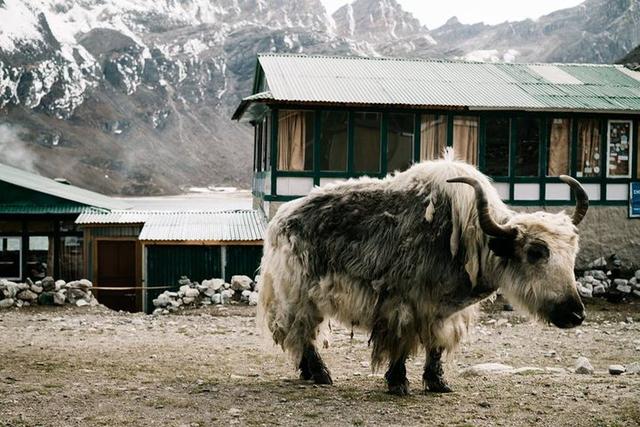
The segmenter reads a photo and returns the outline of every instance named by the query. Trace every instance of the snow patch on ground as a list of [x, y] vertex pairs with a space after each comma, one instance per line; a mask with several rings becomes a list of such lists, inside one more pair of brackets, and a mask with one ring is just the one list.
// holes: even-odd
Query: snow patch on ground
[[0, 8], [0, 49], [6, 52], [14, 52], [17, 48], [19, 44], [37, 41], [43, 41], [37, 16], [20, 0], [4, 0], [4, 4]]

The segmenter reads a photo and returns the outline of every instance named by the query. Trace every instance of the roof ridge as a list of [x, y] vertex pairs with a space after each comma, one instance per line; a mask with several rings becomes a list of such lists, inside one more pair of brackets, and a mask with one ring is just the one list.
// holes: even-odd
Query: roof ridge
[[500, 61], [492, 62], [468, 60], [464, 59], [442, 58], [399, 57], [394, 57], [382, 56], [376, 57], [372, 56], [340, 55], [314, 54], [278, 52], [265, 52], [257, 54], [258, 58], [265, 57], [288, 57], [311, 58], [334, 59], [364, 60], [381, 61], [418, 62], [454, 63], [471, 64], [505, 65], [512, 66], [527, 66], [531, 65], [550, 66], [568, 66], [601, 67], [621, 68], [625, 65], [619, 64], [576, 63], [547, 62], [512, 62]]

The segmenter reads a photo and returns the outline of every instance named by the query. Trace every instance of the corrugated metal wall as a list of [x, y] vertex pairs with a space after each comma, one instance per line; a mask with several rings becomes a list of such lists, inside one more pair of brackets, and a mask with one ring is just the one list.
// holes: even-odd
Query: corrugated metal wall
[[263, 249], [262, 245], [256, 246], [239, 245], [235, 246], [226, 246], [226, 256], [225, 279], [228, 283], [230, 280], [232, 275], [246, 275], [253, 279], [257, 273], [262, 255]]
[[[171, 286], [171, 290], [177, 290], [180, 276], [188, 276], [190, 280], [200, 282], [205, 279], [218, 278], [222, 276], [222, 267], [221, 246], [181, 245], [147, 245], [147, 268], [146, 285], [150, 287], [159, 286]], [[165, 290], [148, 290], [147, 295], [147, 305], [148, 310], [154, 309], [151, 301]]]

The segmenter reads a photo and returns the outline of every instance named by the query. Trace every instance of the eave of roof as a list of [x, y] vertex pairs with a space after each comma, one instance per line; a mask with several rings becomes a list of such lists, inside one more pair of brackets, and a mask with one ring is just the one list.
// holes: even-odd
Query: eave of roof
[[125, 209], [129, 206], [121, 201], [116, 200], [108, 196], [74, 186], [66, 184], [3, 164], [0, 164], [0, 180], [14, 185], [69, 201], [78, 203], [86, 206], [107, 209]]

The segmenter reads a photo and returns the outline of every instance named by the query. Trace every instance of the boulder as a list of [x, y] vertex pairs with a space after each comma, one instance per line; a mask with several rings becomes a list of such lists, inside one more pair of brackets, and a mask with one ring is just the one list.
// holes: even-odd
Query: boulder
[[25, 301], [34, 301], [38, 299], [38, 294], [28, 289], [26, 289], [21, 291], [15, 296], [19, 299]]
[[0, 309], [4, 309], [9, 308], [13, 306], [15, 301], [13, 298], [7, 298], [0, 300]]
[[481, 363], [483, 364], [478, 364], [465, 369], [461, 373], [462, 376], [479, 376], [501, 374], [512, 373], [516, 370], [511, 366], [498, 363]]
[[86, 290], [92, 288], [92, 282], [87, 279], [82, 279], [78, 281], [78, 283], [80, 288]]
[[186, 295], [186, 292], [191, 289], [192, 289], [189, 284], [184, 284], [186, 285], [181, 285], [179, 288], [179, 294], [181, 291], [182, 295], [182, 296]]
[[77, 300], [76, 303], [75, 303], [77, 307], [81, 307], [89, 305], [89, 302], [84, 299], [81, 299]]
[[609, 365], [608, 370], [611, 375], [619, 375], [625, 372], [626, 370], [624, 366], [622, 365], [615, 364], [613, 365]]
[[33, 285], [30, 285], [30, 290], [35, 293], [38, 294], [42, 292], [43, 290], [43, 288], [42, 287], [35, 284], [31, 284]]
[[55, 281], [52, 277], [48, 276], [41, 280], [41, 285], [43, 289], [43, 291], [49, 292], [55, 290]]
[[26, 283], [18, 283], [16, 284], [18, 288], [18, 292], [30, 289], [30, 285]]
[[[620, 284], [615, 285], [615, 281], [614, 283], [615, 289], [620, 292], [626, 294], [630, 294], [632, 291], [632, 289], [630, 285], [626, 284], [626, 280], [625, 283], [625, 284], [620, 283]], [[615, 279], [618, 280], [620, 279]]]
[[195, 300], [195, 298], [193, 297], [186, 296], [182, 298], [183, 303], [186, 305], [192, 304]]
[[602, 281], [607, 280], [607, 276], [605, 272], [601, 270], [593, 270], [588, 273], [596, 280]]
[[67, 283], [63, 280], [56, 280], [54, 284], [55, 290], [58, 291], [61, 289], [65, 288], [66, 284]]
[[575, 366], [575, 373], [580, 374], [593, 374], [594, 370], [594, 369], [590, 362], [587, 358], [582, 356], [577, 359]]
[[235, 293], [233, 290], [229, 289], [225, 289], [221, 294], [222, 298], [222, 303], [224, 304], [228, 304], [231, 300], [233, 297]]
[[230, 289], [231, 288], [231, 284], [230, 283], [226, 283], [226, 281], [223, 286], [225, 290], [226, 289]]
[[260, 294], [256, 291], [250, 293], [248, 301], [250, 306], [256, 306], [258, 303], [259, 295]]
[[242, 275], [234, 275], [231, 279], [231, 288], [235, 291], [240, 291], [251, 290], [253, 282], [248, 276]]
[[250, 294], [251, 296], [252, 291], [248, 290], [243, 290], [241, 294], [241, 301], [246, 302], [250, 301], [249, 300]]
[[215, 291], [219, 291], [224, 287], [225, 283], [223, 279], [211, 279], [210, 282], [210, 288], [211, 288]]
[[582, 284], [580, 281], [576, 282], [576, 287], [581, 297], [586, 298], [592, 298], [593, 296], [593, 291], [590, 284]]
[[58, 291], [53, 293], [53, 304], [56, 305], [64, 305], [66, 299], [66, 295], [65, 294], [63, 291]]
[[606, 289], [604, 285], [602, 284], [597, 284], [599, 285], [595, 285], [592, 292], [593, 295], [602, 295], [606, 293]]
[[636, 280], [640, 282], [640, 270], [636, 270], [634, 276]]
[[218, 294], [214, 294], [211, 298], [211, 302], [214, 304], [221, 304], [222, 302], [222, 294], [216, 293]]
[[155, 299], [152, 302], [155, 307], [165, 307], [170, 304], [171, 300], [171, 299], [167, 294], [167, 292], [161, 294]]
[[606, 267], [607, 263], [606, 259], [603, 257], [601, 257], [597, 259], [588, 264], [590, 268], [602, 268]]
[[203, 291], [204, 295], [210, 298], [217, 294], [216, 289], [215, 291], [212, 287], [208, 287]]
[[187, 285], [187, 286], [191, 285], [191, 282], [189, 278], [185, 276], [181, 276], [181, 277], [178, 282], [181, 286]]
[[54, 296], [57, 292], [49, 291], [43, 291], [38, 297], [38, 304], [43, 305], [54, 305]]
[[163, 314], [163, 311], [165, 311], [161, 308], [156, 308], [152, 313], [153, 316], [157, 316]]
[[195, 298], [199, 297], [200, 294], [198, 290], [194, 288], [187, 288], [184, 292], [184, 297], [187, 298], [191, 298], [195, 299]]

